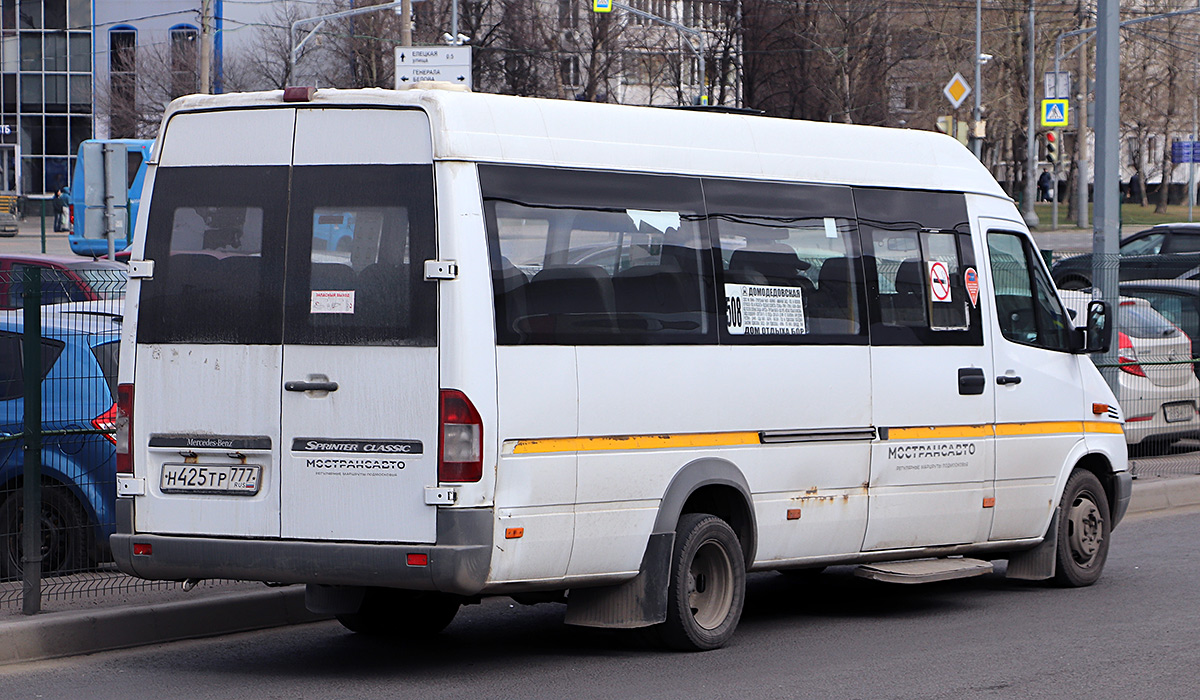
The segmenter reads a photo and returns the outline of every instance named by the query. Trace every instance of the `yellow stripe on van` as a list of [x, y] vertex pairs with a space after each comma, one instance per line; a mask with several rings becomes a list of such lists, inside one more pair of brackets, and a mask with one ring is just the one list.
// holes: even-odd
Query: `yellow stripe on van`
[[[505, 443], [509, 454], [539, 454], [550, 453], [737, 446], [762, 444], [760, 433], [744, 431], [713, 433], [605, 436], [566, 438], [525, 439]], [[888, 428], [885, 440], [939, 440], [1036, 435], [1098, 433], [1123, 434], [1123, 429], [1119, 423], [1101, 421], [1049, 421], [1041, 422], [944, 426], [927, 426]]]
[[887, 440], [939, 440], [965, 438], [992, 437], [994, 433], [992, 424], [983, 425], [936, 426], [891, 428], [887, 429]]
[[633, 450], [728, 446], [761, 444], [759, 432], [725, 432], [719, 433], [612, 436], [519, 440], [513, 445], [512, 454], [519, 454], [619, 450]]
[[1100, 421], [1044, 421], [1038, 422], [1007, 423], [982, 425], [936, 426], [888, 428], [886, 440], [942, 440], [998, 436], [1002, 437], [1063, 434], [1081, 434], [1085, 432], [1112, 434], [1123, 434], [1122, 425], [1114, 422]]
[[1082, 434], [1084, 430], [1083, 421], [1048, 421], [1046, 422], [1012, 423], [996, 424], [996, 433], [997, 437], [1031, 435], [1042, 435], [1072, 433]]
[[1094, 433], [1119, 434], [1123, 434], [1123, 427], [1120, 423], [1101, 421], [1085, 421], [1084, 426], [1085, 432]]

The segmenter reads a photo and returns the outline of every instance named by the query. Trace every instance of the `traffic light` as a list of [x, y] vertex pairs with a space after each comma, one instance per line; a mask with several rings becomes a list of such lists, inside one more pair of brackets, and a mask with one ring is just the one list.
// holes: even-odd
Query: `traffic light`
[[1051, 163], [1056, 163], [1058, 159], [1058, 146], [1056, 133], [1052, 131], [1046, 134], [1045, 156], [1047, 161]]

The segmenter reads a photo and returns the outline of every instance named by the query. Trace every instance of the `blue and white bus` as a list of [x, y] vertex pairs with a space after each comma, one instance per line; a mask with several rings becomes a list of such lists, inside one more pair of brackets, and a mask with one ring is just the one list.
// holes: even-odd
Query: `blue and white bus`
[[[70, 191], [70, 219], [73, 226], [68, 238], [71, 249], [76, 254], [88, 256], [106, 255], [108, 251], [107, 242], [104, 230], [89, 231], [86, 227], [86, 214], [85, 150], [81, 144], [75, 164]], [[125, 144], [127, 151], [128, 195], [128, 224], [125, 235], [115, 243], [117, 251], [126, 248], [132, 239], [132, 232], [138, 212], [144, 178], [153, 140], [131, 139], [93, 139], [83, 143], [114, 143]]]

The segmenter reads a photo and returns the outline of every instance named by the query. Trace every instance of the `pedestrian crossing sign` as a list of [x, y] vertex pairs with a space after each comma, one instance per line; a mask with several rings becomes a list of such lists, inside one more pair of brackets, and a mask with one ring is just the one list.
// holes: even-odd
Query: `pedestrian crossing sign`
[[592, 5], [593, 12], [600, 13], [609, 13], [613, 10], [612, 0], [593, 0]]
[[1069, 104], [1069, 100], [1065, 99], [1048, 99], [1042, 100], [1041, 107], [1041, 126], [1055, 128], [1068, 126]]

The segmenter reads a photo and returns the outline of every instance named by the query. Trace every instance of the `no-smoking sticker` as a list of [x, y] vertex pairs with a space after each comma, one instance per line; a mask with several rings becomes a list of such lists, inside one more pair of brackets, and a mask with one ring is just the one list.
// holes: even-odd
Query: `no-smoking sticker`
[[951, 302], [951, 288], [949, 271], [946, 264], [941, 261], [933, 261], [928, 263], [928, 275], [931, 294], [933, 302]]

